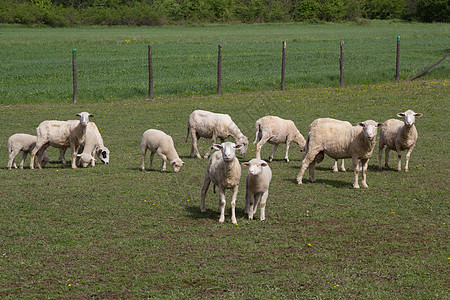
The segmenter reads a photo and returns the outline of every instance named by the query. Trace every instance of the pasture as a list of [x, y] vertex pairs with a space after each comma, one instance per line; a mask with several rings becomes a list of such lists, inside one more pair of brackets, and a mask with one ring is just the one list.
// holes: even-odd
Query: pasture
[[[448, 247], [449, 169], [448, 153], [450, 136], [446, 126], [450, 97], [448, 80], [420, 80], [416, 82], [362, 85], [344, 89], [335, 88], [293, 89], [286, 91], [236, 93], [219, 96], [164, 97], [153, 100], [130, 100], [73, 105], [65, 103], [27, 104], [0, 106], [1, 125], [0, 138], [0, 298], [39, 298], [156, 298], [307, 299], [391, 298], [444, 299], [448, 296], [449, 251]], [[377, 149], [370, 160], [367, 178], [369, 189], [352, 189], [353, 175], [349, 159], [346, 173], [331, 173], [332, 159], [326, 158], [316, 169], [317, 182], [297, 186], [295, 179], [299, 170], [301, 153], [295, 145], [291, 146], [289, 163], [284, 162], [284, 146], [280, 146], [271, 165], [273, 176], [264, 222], [246, 220], [244, 213], [245, 175], [242, 179], [237, 204], [237, 226], [231, 223], [228, 202], [225, 224], [218, 224], [218, 195], [209, 190], [206, 201], [207, 213], [200, 213], [200, 192], [207, 161], [189, 158], [190, 142], [185, 143], [187, 117], [196, 108], [229, 114], [252, 143], [255, 135], [254, 122], [262, 116], [270, 114], [293, 120], [305, 137], [309, 123], [319, 117], [329, 117], [356, 122], [371, 119], [382, 122], [409, 108], [425, 115], [416, 121], [419, 134], [417, 145], [412, 154], [408, 173], [377, 169]], [[81, 111], [91, 112], [112, 155], [110, 164], [74, 170], [57, 162], [58, 153], [53, 149], [47, 150], [52, 161], [43, 170], [7, 170], [6, 141], [11, 134], [21, 132], [33, 134], [40, 121], [48, 119], [73, 119], [74, 114]], [[159, 172], [161, 160], [156, 157], [156, 171], [140, 172], [140, 141], [142, 133], [149, 128], [160, 129], [172, 136], [179, 154], [186, 164], [177, 175], [169, 166], [166, 174]], [[242, 163], [253, 157], [255, 145], [251, 144], [245, 157], [237, 155]], [[262, 157], [266, 160], [273, 148], [267, 143], [262, 149]], [[207, 142], [200, 142], [202, 154], [210, 146]], [[391, 165], [395, 166], [397, 159], [391, 151]]]
[[[148, 95], [148, 45], [153, 44], [154, 97], [169, 96], [190, 96], [215, 94], [217, 90], [217, 61], [219, 44], [223, 45], [222, 74], [222, 93], [254, 92], [280, 89], [282, 41], [287, 41], [286, 60], [286, 90], [339, 86], [339, 70], [340, 40], [345, 42], [345, 72], [346, 86], [387, 83], [395, 81], [396, 37], [401, 35], [400, 79], [404, 80], [421, 72], [449, 52], [450, 36], [450, 24], [424, 24], [395, 21], [374, 21], [360, 25], [353, 23], [277, 24], [137, 27], [77, 27], [67, 28], [27, 27], [15, 25], [0, 25], [0, 55], [3, 59], [0, 74], [0, 104], [41, 103], [67, 103], [72, 101], [72, 49], [77, 48], [78, 102], [108, 102], [126, 99], [142, 99]], [[450, 73], [448, 59], [425, 75], [423, 79], [446, 79]]]

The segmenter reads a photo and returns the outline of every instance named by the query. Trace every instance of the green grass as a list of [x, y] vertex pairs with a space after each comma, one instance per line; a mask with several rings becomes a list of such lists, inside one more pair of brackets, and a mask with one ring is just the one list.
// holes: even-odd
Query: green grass
[[[413, 83], [366, 85], [344, 89], [324, 88], [275, 92], [240, 93], [217, 96], [180, 97], [74, 105], [66, 104], [14, 105], [1, 106], [0, 157], [0, 297], [14, 299], [53, 298], [178, 298], [343, 299], [445, 299], [448, 295], [448, 252], [449, 170], [448, 152], [450, 137], [446, 126], [450, 97], [448, 80], [420, 80]], [[237, 204], [238, 225], [231, 224], [228, 202], [225, 224], [218, 224], [218, 196], [209, 191], [206, 199], [207, 213], [200, 213], [200, 192], [207, 161], [189, 158], [190, 144], [184, 143], [187, 116], [195, 109], [205, 109], [229, 114], [249, 139], [253, 140], [255, 119], [271, 113], [294, 121], [304, 135], [309, 125], [316, 117], [333, 117], [355, 123], [369, 118], [381, 122], [408, 108], [425, 115], [416, 121], [420, 137], [411, 157], [409, 174], [390, 170], [378, 171], [376, 153], [369, 164], [368, 181], [370, 189], [352, 189], [353, 175], [348, 161], [348, 173], [331, 173], [332, 159], [326, 158], [316, 169], [317, 183], [298, 186], [295, 179], [299, 170], [301, 154], [296, 146], [291, 148], [289, 164], [283, 161], [284, 147], [280, 147], [271, 166], [274, 175], [270, 189], [265, 222], [249, 221], [244, 216], [244, 175], [242, 179]], [[106, 145], [111, 151], [111, 164], [73, 170], [69, 166], [53, 162], [41, 170], [6, 170], [7, 160], [6, 141], [11, 134], [19, 132], [32, 133], [41, 121], [47, 119], [70, 119], [79, 111], [89, 111], [96, 116], [92, 119], [100, 128]], [[140, 137], [147, 128], [158, 128], [173, 136], [178, 153], [186, 163], [180, 173], [152, 171], [140, 172]], [[242, 163], [253, 157], [255, 148], [252, 143], [246, 157], [239, 157]], [[263, 147], [263, 158], [267, 158], [272, 150], [269, 144]], [[48, 149], [50, 157], [54, 162], [59, 154], [53, 149]], [[391, 163], [395, 167], [397, 157], [391, 152]], [[210, 144], [201, 142], [203, 154]], [[161, 162], [158, 157], [156, 164], [158, 170]]]
[[[273, 24], [139, 27], [83, 27], [67, 28], [27, 27], [16, 25], [1, 25], [0, 48], [2, 63], [0, 74], [0, 104], [39, 103], [67, 103], [72, 101], [72, 48], [77, 48], [78, 98], [81, 103], [104, 102], [128, 99], [142, 99], [148, 95], [148, 74], [147, 45], [153, 44], [154, 80], [154, 96], [186, 96], [215, 94], [217, 90], [217, 46], [223, 44], [222, 92], [229, 93], [280, 89], [282, 41], [287, 41], [286, 74], [286, 89], [291, 90], [315, 87], [339, 87], [339, 67], [340, 41], [345, 41], [345, 77], [347, 86], [393, 82], [395, 78], [396, 37], [401, 36], [400, 78], [404, 80], [420, 72], [443, 57], [449, 51], [450, 37], [450, 26], [446, 24], [426, 24], [389, 21], [371, 21], [368, 25], [357, 25], [353, 23], [331, 24]], [[450, 73], [448, 60], [424, 75], [424, 79], [446, 79]]]

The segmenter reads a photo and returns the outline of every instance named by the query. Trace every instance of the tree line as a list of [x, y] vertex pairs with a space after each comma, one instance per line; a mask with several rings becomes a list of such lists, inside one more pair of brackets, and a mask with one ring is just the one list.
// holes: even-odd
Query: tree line
[[155, 25], [178, 24], [215, 23], [252, 23], [275, 22], [319, 22], [328, 21], [332, 22], [351, 21], [363, 22], [367, 19], [401, 19], [410, 21], [429, 22], [448, 22], [450, 14], [450, 5], [448, 0], [0, 0], [0, 23], [43, 24], [54, 26], [93, 25]]

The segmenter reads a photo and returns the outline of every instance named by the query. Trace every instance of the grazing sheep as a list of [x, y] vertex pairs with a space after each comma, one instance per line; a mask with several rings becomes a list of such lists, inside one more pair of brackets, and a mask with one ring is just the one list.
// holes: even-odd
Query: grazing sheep
[[266, 201], [268, 197], [268, 191], [270, 183], [272, 177], [272, 173], [270, 168], [268, 164], [263, 160], [257, 159], [253, 159], [248, 162], [242, 163], [242, 165], [249, 167], [246, 179], [246, 194], [245, 211], [248, 215], [249, 220], [253, 220], [253, 216], [256, 212], [258, 204], [260, 202], [260, 220], [263, 221], [265, 220], [265, 211]]
[[[43, 149], [40, 156], [41, 156], [44, 150], [49, 146], [61, 148], [70, 146], [72, 154], [72, 168], [77, 168], [76, 161], [78, 149], [85, 139], [87, 125], [89, 122], [89, 117], [95, 117], [87, 112], [76, 113], [75, 116], [80, 117], [80, 120], [56, 121], [42, 121], [36, 130], [37, 132], [37, 140], [35, 148], [31, 151], [31, 157], [30, 168], [34, 170], [34, 158], [40, 149]], [[38, 157], [38, 167], [42, 168], [40, 163], [42, 158]]]
[[[92, 167], [96, 166], [95, 165], [95, 161], [94, 154], [96, 153], [98, 158], [105, 164], [109, 164], [109, 158], [110, 152], [108, 148], [104, 146], [103, 140], [97, 126], [94, 122], [89, 122], [86, 133], [86, 140], [88, 139], [87, 135], [89, 130], [90, 134], [89, 151], [92, 149], [92, 155], [87, 155], [88, 151], [85, 151], [85, 146], [86, 142], [81, 145], [77, 157], [81, 158], [83, 166], [86, 167], [90, 162]], [[63, 164], [67, 163], [64, 157], [67, 147], [63, 147], [65, 148], [60, 148], [60, 154], [59, 159]], [[79, 165], [79, 161], [77, 159], [77, 165]], [[81, 156], [81, 155], [84, 151], [86, 153]]]
[[[23, 152], [22, 159], [20, 163], [20, 169], [23, 169], [23, 166], [28, 153], [31, 153], [35, 146], [37, 141], [37, 137], [32, 135], [26, 134], [15, 134], [10, 136], [8, 140], [8, 147], [9, 159], [7, 167], [11, 171], [11, 167], [18, 168], [15, 162], [15, 158], [21, 150]], [[42, 156], [42, 160], [41, 165], [45, 166], [46, 163], [49, 162], [49, 157], [45, 151]]]
[[416, 117], [422, 117], [422, 113], [416, 113], [411, 110], [407, 110], [406, 112], [397, 114], [398, 117], [402, 117], [404, 118], [403, 122], [396, 119], [390, 119], [385, 122], [380, 133], [378, 164], [380, 169], [382, 169], [382, 153], [384, 146], [386, 146], [385, 153], [385, 167], [389, 169], [389, 151], [393, 150], [397, 151], [398, 157], [398, 163], [397, 170], [401, 172], [401, 151], [407, 150], [405, 165], [405, 172], [408, 172], [408, 166], [411, 153], [415, 147], [418, 135], [415, 125], [414, 125]]
[[263, 145], [267, 142], [274, 145], [274, 148], [269, 158], [269, 162], [272, 162], [274, 154], [276, 151], [280, 143], [286, 143], [286, 149], [285, 158], [286, 162], [289, 162], [288, 154], [290, 145], [293, 142], [297, 143], [302, 152], [306, 144], [306, 141], [295, 125], [293, 121], [280, 118], [276, 116], [266, 116], [256, 120], [256, 138], [253, 144], [257, 143], [256, 150], [256, 158], [261, 159], [260, 152]]
[[235, 156], [235, 150], [244, 146], [230, 142], [225, 142], [221, 144], [214, 144], [213, 148], [217, 150], [222, 150], [214, 153], [210, 157], [204, 178], [204, 182], [201, 191], [201, 205], [200, 207], [202, 212], [206, 212], [205, 199], [207, 191], [211, 182], [219, 187], [219, 203], [220, 217], [219, 222], [223, 223], [225, 219], [225, 214], [224, 216], [226, 202], [225, 195], [225, 189], [232, 189], [231, 203], [232, 215], [232, 223], [236, 224], [235, 208], [241, 172], [241, 167], [238, 160]]
[[368, 120], [360, 123], [356, 126], [349, 127], [340, 121], [327, 118], [317, 119], [311, 123], [306, 146], [306, 153], [303, 159], [300, 171], [297, 177], [298, 184], [302, 184], [302, 177], [309, 166], [309, 175], [311, 183], [315, 181], [314, 172], [315, 164], [323, 160], [325, 154], [335, 159], [352, 158], [353, 167], [355, 176], [353, 187], [359, 189], [358, 178], [360, 170], [357, 164], [361, 164], [362, 174], [362, 187], [368, 188], [366, 181], [366, 173], [369, 159], [374, 149], [377, 131], [377, 127], [384, 125], [382, 123], [378, 123], [372, 120]]
[[145, 169], [145, 158], [147, 149], [151, 150], [150, 161], [150, 170], [152, 170], [152, 166], [154, 154], [157, 153], [163, 160], [161, 172], [166, 172], [166, 161], [169, 160], [169, 162], [175, 172], [179, 172], [181, 168], [184, 163], [179, 157], [175, 149], [172, 137], [159, 130], [151, 129], [145, 131], [142, 137], [141, 144], [141, 151], [142, 155], [141, 164], [141, 170], [144, 171]]
[[[220, 114], [202, 110], [196, 110], [190, 114], [188, 121], [186, 141], [187, 142], [189, 136], [189, 132], [191, 133], [192, 141], [190, 156], [194, 158], [194, 152], [198, 158], [201, 158], [197, 145], [197, 142], [200, 137], [208, 138], [212, 138], [212, 144], [215, 144], [217, 139], [220, 138], [222, 142], [227, 138], [231, 136], [237, 144], [241, 145], [240, 152], [241, 155], [245, 155], [248, 145], [248, 139], [241, 132], [237, 126], [232, 120], [230, 116], [226, 114]], [[211, 147], [203, 157], [206, 158], [210, 155]]]

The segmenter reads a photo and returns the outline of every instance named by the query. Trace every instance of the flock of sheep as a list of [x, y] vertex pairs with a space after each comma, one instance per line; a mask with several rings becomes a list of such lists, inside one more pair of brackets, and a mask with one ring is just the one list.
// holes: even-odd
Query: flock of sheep
[[[362, 171], [362, 186], [367, 189], [366, 174], [369, 160], [374, 149], [378, 126], [381, 127], [378, 165], [382, 170], [382, 152], [385, 147], [385, 167], [389, 168], [389, 150], [397, 151], [398, 159], [397, 171], [401, 171], [401, 151], [407, 151], [404, 170], [408, 172], [408, 165], [411, 153], [415, 146], [418, 135], [414, 124], [416, 116], [421, 118], [422, 114], [409, 110], [396, 115], [404, 120], [390, 119], [383, 123], [378, 123], [372, 120], [361, 122], [354, 126], [348, 122], [327, 118], [316, 119], [310, 124], [307, 139], [303, 137], [292, 121], [273, 116], [266, 116], [256, 121], [256, 158], [241, 164], [248, 167], [246, 181], [245, 212], [251, 220], [260, 205], [260, 221], [265, 220], [265, 207], [272, 173], [268, 163], [261, 159], [260, 151], [263, 145], [267, 142], [275, 146], [269, 158], [270, 163], [280, 143], [286, 143], [285, 161], [289, 162], [288, 153], [290, 145], [294, 141], [304, 153], [297, 181], [301, 185], [303, 176], [308, 168], [310, 182], [315, 182], [314, 170], [316, 163], [320, 163], [326, 154], [335, 160], [333, 171], [338, 172], [337, 163], [338, 159], [342, 159], [341, 170], [345, 171], [343, 158], [351, 158], [354, 171], [354, 188], [359, 188], [358, 177]], [[211, 181], [219, 190], [219, 205], [220, 217], [219, 222], [223, 223], [225, 219], [225, 189], [231, 189], [232, 223], [236, 224], [235, 208], [241, 172], [241, 165], [235, 154], [238, 149], [241, 155], [245, 155], [249, 144], [248, 140], [228, 115], [196, 110], [189, 115], [186, 142], [191, 134], [192, 142], [190, 156], [202, 158], [198, 150], [197, 142], [200, 137], [212, 139], [212, 146], [203, 157], [208, 158], [212, 149], [219, 150], [212, 154], [208, 162], [201, 191], [201, 211], [205, 213], [205, 197]], [[30, 169], [34, 169], [35, 156], [40, 169], [50, 160], [44, 150], [50, 146], [60, 148], [60, 160], [65, 164], [64, 153], [69, 146], [72, 154], [71, 167], [95, 165], [95, 153], [104, 164], [109, 162], [109, 150], [105, 147], [97, 126], [88, 119], [94, 116], [86, 112], [75, 114], [80, 120], [58, 121], [44, 121], [36, 128], [37, 136], [25, 134], [13, 134], [8, 141], [8, 150], [9, 154], [8, 169], [18, 166], [14, 161], [19, 151], [24, 153], [19, 167], [22, 168], [27, 155], [31, 153]], [[161, 171], [165, 172], [167, 160], [175, 172], [179, 172], [184, 163], [177, 154], [172, 137], [159, 130], [149, 129], [141, 137], [141, 171], [145, 170], [146, 151], [150, 149], [150, 170], [152, 166], [154, 154], [157, 153], [163, 161]], [[223, 142], [227, 137], [232, 137], [235, 142]], [[216, 144], [217, 139], [221, 140], [222, 144]]]

